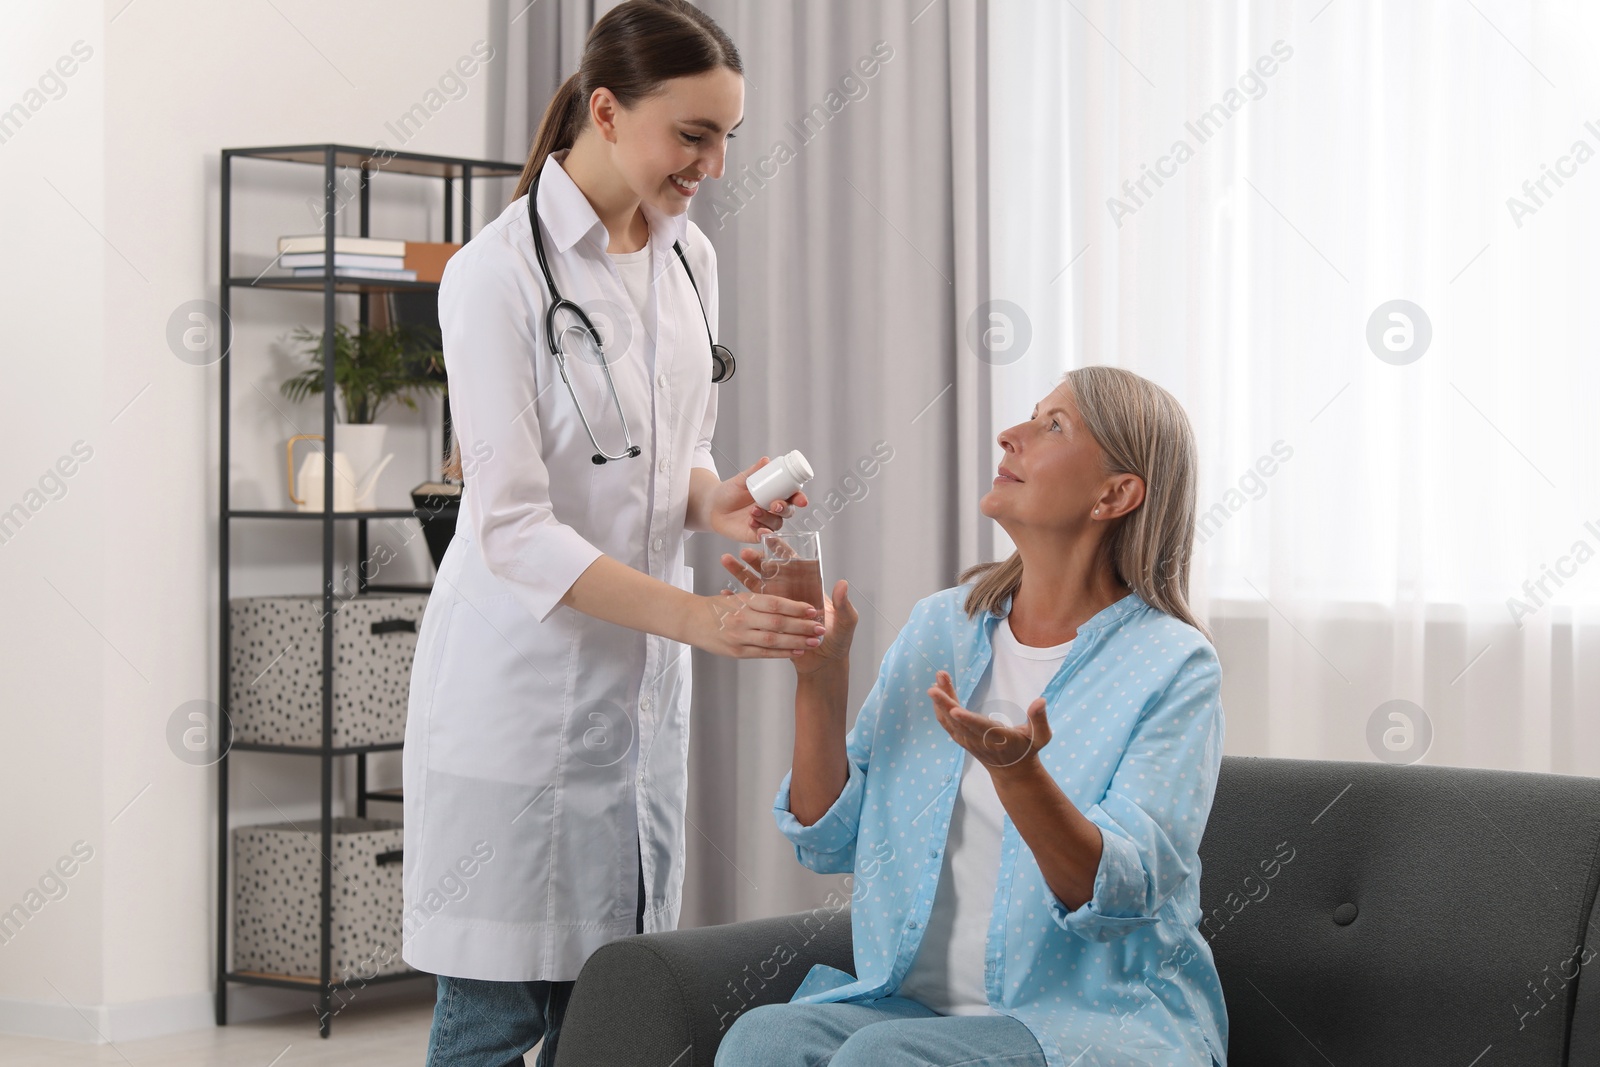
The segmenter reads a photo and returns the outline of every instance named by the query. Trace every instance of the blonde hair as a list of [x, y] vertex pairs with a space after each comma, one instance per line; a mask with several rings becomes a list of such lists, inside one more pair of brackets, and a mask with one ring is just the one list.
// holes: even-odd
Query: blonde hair
[[[1181, 405], [1169, 392], [1142, 376], [1111, 366], [1090, 366], [1070, 371], [1062, 378], [1072, 392], [1086, 427], [1104, 452], [1106, 474], [1134, 474], [1145, 482], [1145, 499], [1135, 510], [1111, 523], [1101, 549], [1118, 578], [1149, 605], [1194, 627], [1209, 639], [1211, 634], [1189, 609], [1188, 591], [1196, 512], [1197, 451], [1190, 423]], [[963, 606], [969, 616], [997, 609], [1020, 588], [1023, 570], [1020, 554], [1014, 551], [1006, 561], [985, 563], [967, 569], [958, 577], [961, 584], [977, 579]]]

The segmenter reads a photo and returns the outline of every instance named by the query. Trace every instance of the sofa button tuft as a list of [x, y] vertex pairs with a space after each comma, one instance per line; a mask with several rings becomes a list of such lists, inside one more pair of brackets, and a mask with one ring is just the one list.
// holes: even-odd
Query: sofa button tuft
[[1336, 924], [1343, 926], [1348, 925], [1356, 919], [1359, 910], [1353, 903], [1343, 903], [1334, 910], [1333, 917]]

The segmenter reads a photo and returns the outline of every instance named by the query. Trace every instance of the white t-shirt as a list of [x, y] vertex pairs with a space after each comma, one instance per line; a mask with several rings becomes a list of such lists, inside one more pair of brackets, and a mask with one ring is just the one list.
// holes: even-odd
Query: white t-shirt
[[648, 242], [636, 252], [622, 253], [607, 253], [621, 274], [623, 283], [645, 329], [654, 341], [651, 321], [647, 312], [651, 289], [650, 266], [650, 246]]
[[[991, 1015], [984, 983], [984, 955], [997, 878], [1004, 811], [987, 768], [965, 752], [959, 791], [953, 810], [935, 898], [918, 953], [896, 995], [914, 999], [942, 1015]], [[1008, 617], [995, 627], [992, 661], [969, 701], [971, 711], [990, 716], [1000, 715], [1014, 727], [1026, 721], [1026, 708], [1041, 694], [1068, 654], [1073, 642], [1042, 648], [1022, 645], [1013, 635]]]

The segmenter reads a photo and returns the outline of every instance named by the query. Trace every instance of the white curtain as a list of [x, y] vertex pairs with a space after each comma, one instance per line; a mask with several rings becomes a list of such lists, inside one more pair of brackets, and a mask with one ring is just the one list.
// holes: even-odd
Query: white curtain
[[[1011, 293], [1033, 318], [1032, 362], [1043, 372], [1102, 361], [1152, 376], [1184, 401], [1199, 436], [1203, 471], [1196, 595], [1215, 626], [1224, 666], [1230, 752], [1599, 773], [1600, 493], [1593, 410], [1600, 394], [1593, 309], [1600, 275], [1600, 83], [1592, 55], [1600, 13], [1579, 3], [1219, 3], [1183, 8], [1089, 1], [989, 6], [990, 214], [1000, 294]], [[1018, 416], [1042, 388], [1033, 378], [1007, 399]]]

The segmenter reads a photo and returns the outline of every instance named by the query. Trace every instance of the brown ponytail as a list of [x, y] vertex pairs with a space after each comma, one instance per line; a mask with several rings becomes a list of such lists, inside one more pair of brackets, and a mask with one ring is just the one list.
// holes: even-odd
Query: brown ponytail
[[[686, 0], [628, 0], [604, 14], [589, 31], [579, 69], [564, 81], [547, 107], [511, 200], [525, 196], [551, 153], [572, 147], [589, 120], [587, 106], [596, 88], [606, 87], [626, 109], [658, 91], [667, 80], [724, 68], [743, 75], [742, 61], [731, 39], [711, 17]], [[460, 442], [452, 432], [451, 452], [442, 472], [447, 479], [463, 481]]]
[[572, 147], [586, 120], [584, 105], [587, 99], [579, 94], [581, 75], [580, 71], [569, 76], [561, 85], [547, 106], [530, 153], [513, 195], [514, 200], [526, 194], [533, 180], [542, 169], [546, 158], [553, 152]]

